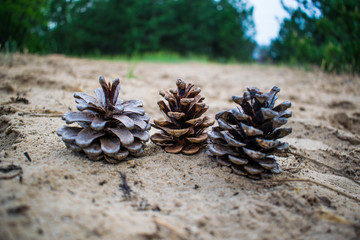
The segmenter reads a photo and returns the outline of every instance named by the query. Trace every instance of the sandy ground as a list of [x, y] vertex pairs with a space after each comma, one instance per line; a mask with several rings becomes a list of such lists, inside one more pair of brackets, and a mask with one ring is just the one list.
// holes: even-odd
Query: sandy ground
[[[282, 67], [251, 65], [226, 65], [207, 63], [136, 63], [87, 60], [54, 55], [42, 57], [31, 55], [15, 55], [0, 57], [0, 239], [346, 239], [360, 239], [360, 77], [346, 75], [332, 75], [317, 71], [310, 72]], [[89, 94], [98, 86], [98, 78], [102, 74], [109, 81], [118, 76], [121, 80], [121, 99], [139, 99], [143, 101], [145, 110], [152, 119], [161, 118], [156, 102], [162, 98], [157, 94], [160, 89], [174, 88], [177, 77], [194, 83], [202, 89], [202, 94], [211, 108], [205, 115], [213, 116], [218, 112], [236, 106], [231, 100], [231, 95], [241, 95], [247, 86], [255, 86], [267, 92], [274, 84], [281, 88], [278, 102], [291, 99], [293, 115], [288, 124], [294, 131], [286, 140], [291, 144], [293, 154], [280, 158], [284, 173], [262, 181], [251, 180], [231, 173], [227, 168], [219, 166], [207, 157], [204, 150], [193, 156], [167, 154], [159, 147], [149, 142], [143, 156], [115, 165], [92, 161], [67, 149], [55, 131], [64, 124], [59, 116], [70, 109], [75, 110], [74, 92], [83, 91]], [[130, 199], [124, 195], [119, 171], [126, 173], [128, 184], [132, 191]], [[32, 161], [28, 161], [23, 152], [28, 153]]]

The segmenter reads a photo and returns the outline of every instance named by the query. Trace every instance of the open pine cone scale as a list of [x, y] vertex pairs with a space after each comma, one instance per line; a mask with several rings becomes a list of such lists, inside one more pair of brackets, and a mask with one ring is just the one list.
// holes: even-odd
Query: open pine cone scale
[[64, 142], [67, 147], [74, 151], [83, 151], [91, 160], [99, 160], [103, 158], [110, 162], [117, 162], [123, 160], [130, 154], [135, 156], [139, 155], [143, 151], [145, 144], [149, 139], [149, 135], [148, 131], [151, 126], [149, 122], [150, 118], [144, 111], [142, 101], [136, 100], [124, 101], [118, 98], [120, 87], [120, 83], [119, 79], [115, 79], [112, 84], [106, 83], [103, 77], [100, 77], [99, 82], [102, 88], [94, 90], [96, 98], [80, 92], [74, 94], [74, 96], [79, 112], [69, 112], [63, 115], [63, 119], [67, 124], [78, 123], [79, 127], [65, 126], [61, 127], [57, 132]]
[[155, 120], [152, 124], [153, 127], [161, 130], [160, 132], [151, 136], [151, 140], [158, 145], [164, 147], [166, 152], [173, 153], [177, 153], [182, 152], [186, 154], [193, 154], [199, 151], [200, 148], [203, 147], [207, 139], [207, 135], [203, 132], [207, 127], [211, 126], [214, 122], [211, 118], [207, 117], [200, 118], [202, 114], [207, 111], [208, 105], [202, 102], [205, 99], [198, 94], [201, 92], [200, 88], [194, 88], [194, 84], [190, 83], [187, 84], [179, 78], [176, 83], [177, 89], [171, 89], [168, 91], [163, 90], [158, 93], [169, 103], [167, 104], [162, 99], [158, 103], [160, 110], [164, 116], [165, 120]]

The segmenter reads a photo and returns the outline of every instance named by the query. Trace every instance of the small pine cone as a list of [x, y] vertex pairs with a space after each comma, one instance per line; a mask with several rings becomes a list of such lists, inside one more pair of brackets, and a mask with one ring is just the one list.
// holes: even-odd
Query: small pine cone
[[167, 104], [162, 100], [158, 101], [159, 107], [165, 118], [165, 120], [155, 120], [151, 125], [161, 131], [152, 135], [151, 140], [156, 144], [164, 148], [166, 152], [173, 153], [195, 154], [199, 149], [205, 145], [207, 138], [207, 134], [203, 132], [210, 126], [214, 124], [214, 120], [207, 116], [203, 118], [200, 116], [207, 111], [208, 107], [205, 103], [203, 103], [204, 98], [199, 94], [201, 90], [200, 88], [192, 88], [195, 86], [191, 83], [187, 84], [179, 78], [176, 82], [177, 90], [161, 91], [158, 93], [169, 103]]
[[291, 128], [279, 128], [283, 125], [287, 123], [288, 118], [292, 116], [292, 112], [286, 109], [292, 106], [290, 101], [286, 101], [275, 107], [274, 106], [280, 88], [274, 86], [270, 92], [264, 94], [254, 87], [248, 88], [248, 92], [244, 92], [243, 97], [233, 96], [233, 101], [241, 106], [239, 107], [218, 113], [215, 117], [219, 125], [208, 132], [210, 145], [207, 154], [221, 165], [231, 167], [234, 173], [252, 178], [260, 179], [263, 174], [280, 173], [281, 169], [274, 154], [280, 152], [285, 152], [290, 148], [288, 144], [275, 140], [290, 134], [292, 130]]
[[116, 163], [124, 159], [130, 154], [134, 156], [140, 155], [144, 151], [145, 144], [149, 139], [149, 130], [152, 126], [149, 122], [150, 118], [144, 111], [142, 102], [138, 100], [123, 101], [118, 97], [120, 89], [120, 83], [119, 79], [113, 80], [113, 83], [106, 83], [104, 78], [100, 76], [99, 81], [102, 88], [94, 90], [96, 98], [81, 92], [74, 93], [74, 96], [79, 112], [69, 112], [63, 115], [63, 119], [68, 125], [75, 122], [80, 126], [62, 126], [57, 132], [64, 142], [67, 147], [74, 151], [83, 151], [91, 160], [99, 160], [103, 158], [110, 163]]

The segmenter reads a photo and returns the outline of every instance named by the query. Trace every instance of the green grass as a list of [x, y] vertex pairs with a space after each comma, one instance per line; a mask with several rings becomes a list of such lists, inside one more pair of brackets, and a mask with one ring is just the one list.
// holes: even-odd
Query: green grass
[[186, 56], [183, 56], [177, 53], [167, 52], [148, 52], [150, 53], [139, 54], [135, 54], [130, 57], [123, 55], [99, 55], [101, 54], [90, 55], [80, 56], [83, 58], [87, 58], [99, 60], [121, 61], [132, 62], [158, 62], [173, 63], [196, 62], [203, 62], [205, 63], [211, 61], [207, 58], [209, 57], [203, 56], [190, 54]]
[[128, 69], [127, 78], [129, 79], [136, 78], [135, 74], [134, 73], [136, 65], [136, 62], [131, 62], [129, 67]]
[[128, 79], [136, 78], [135, 74], [134, 74], [137, 63], [142, 62], [152, 62], [175, 63], [198, 62], [206, 63], [209, 62], [208, 58], [205, 56], [191, 55], [183, 56], [179, 54], [175, 53], [167, 52], [150, 52], [152, 53], [147, 53], [134, 55], [130, 57], [123, 55], [103, 55], [99, 54], [85, 55], [79, 57], [84, 58], [98, 60], [116, 61], [127, 62], [129, 63], [127, 74]]

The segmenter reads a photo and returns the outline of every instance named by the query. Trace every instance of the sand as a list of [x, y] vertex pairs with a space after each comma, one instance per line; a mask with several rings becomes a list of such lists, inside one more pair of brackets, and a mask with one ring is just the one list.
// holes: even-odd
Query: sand
[[[0, 56], [0, 239], [348, 239], [360, 239], [360, 80], [359, 76], [327, 74], [319, 70], [307, 71], [276, 66], [202, 63], [135, 63], [79, 59], [56, 55], [41, 56], [17, 54]], [[279, 158], [283, 173], [261, 181], [252, 180], [233, 174], [227, 167], [221, 167], [206, 156], [205, 149], [192, 156], [168, 154], [149, 141], [142, 157], [129, 159], [116, 165], [90, 161], [82, 155], [70, 151], [56, 134], [56, 130], [64, 124], [60, 116], [76, 106], [73, 97], [73, 92], [82, 91], [92, 95], [101, 74], [109, 81], [119, 76], [121, 80], [120, 98], [125, 100], [138, 99], [143, 100], [145, 110], [152, 119], [162, 118], [156, 102], [162, 98], [158, 94], [159, 90], [173, 88], [177, 78], [194, 83], [202, 89], [202, 94], [211, 108], [204, 115], [214, 116], [217, 112], [235, 107], [231, 95], [241, 95], [247, 86], [255, 86], [267, 92], [274, 84], [281, 88], [278, 102], [292, 100], [293, 117], [289, 119], [288, 126], [293, 128], [293, 133], [284, 139], [290, 143], [292, 154]], [[130, 198], [121, 187], [122, 181], [119, 172], [124, 172], [131, 191]], [[25, 151], [30, 156], [31, 162], [24, 156]]]

